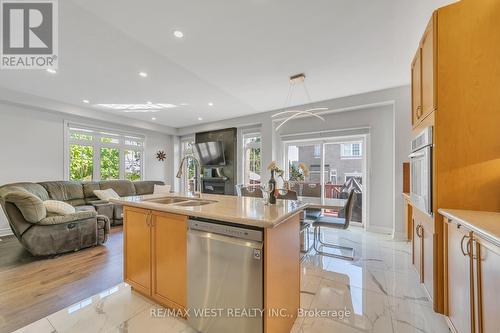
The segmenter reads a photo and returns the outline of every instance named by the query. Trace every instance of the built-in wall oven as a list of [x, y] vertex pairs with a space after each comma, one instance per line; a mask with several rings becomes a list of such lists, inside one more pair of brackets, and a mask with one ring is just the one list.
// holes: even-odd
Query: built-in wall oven
[[410, 163], [410, 196], [413, 205], [423, 211], [432, 216], [432, 146], [432, 127], [427, 127], [412, 140], [411, 145], [411, 154], [409, 155]]

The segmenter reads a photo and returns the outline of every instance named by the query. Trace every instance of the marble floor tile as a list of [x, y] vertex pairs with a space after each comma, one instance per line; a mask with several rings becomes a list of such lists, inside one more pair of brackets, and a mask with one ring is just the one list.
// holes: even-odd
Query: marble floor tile
[[46, 318], [42, 318], [42, 319], [32, 323], [20, 329], [15, 331], [14, 333], [56, 333], [55, 329]]
[[152, 306], [140, 312], [134, 316], [124, 321], [117, 326], [107, 332], [120, 333], [141, 333], [145, 332], [152, 333], [197, 333], [197, 331], [188, 326], [185, 320], [166, 316], [155, 316], [151, 314], [151, 309], [156, 310], [158, 306]]
[[145, 309], [152, 304], [147, 299], [136, 293], [131, 291], [130, 287], [125, 282], [88, 299], [82, 301], [47, 317], [48, 320], [57, 331], [58, 333], [69, 332], [73, 333], [82, 332], [105, 332]]
[[344, 311], [345, 316], [329, 316], [326, 318], [340, 322], [357, 329], [370, 332], [392, 332], [392, 324], [391, 311], [387, 297], [383, 294], [355, 287], [329, 280], [323, 279], [311, 305], [311, 309], [325, 309], [337, 311]]
[[[449, 333], [444, 317], [434, 312], [429, 298], [411, 264], [410, 244], [406, 242], [392, 241], [389, 236], [365, 232], [360, 228], [354, 227], [347, 230], [324, 230], [325, 241], [353, 247], [355, 251], [355, 261], [350, 261], [319, 255], [313, 251], [305, 257], [301, 265], [301, 288], [300, 303], [303, 315], [297, 318], [291, 332], [296, 333], [357, 333], [361, 332], [384, 333]], [[184, 320], [170, 317], [154, 317], [149, 309], [157, 307], [152, 302], [132, 291], [127, 284], [123, 283], [117, 286], [51, 315], [18, 331], [28, 333], [63, 332], [127, 332], [196, 333]], [[326, 314], [317, 312], [326, 309]]]

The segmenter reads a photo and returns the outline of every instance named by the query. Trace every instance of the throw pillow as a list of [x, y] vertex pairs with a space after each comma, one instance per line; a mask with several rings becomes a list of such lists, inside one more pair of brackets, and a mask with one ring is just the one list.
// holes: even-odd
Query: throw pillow
[[45, 208], [41, 199], [29, 192], [23, 189], [14, 188], [12, 191], [8, 192], [5, 196], [5, 201], [15, 204], [20, 211], [24, 218], [29, 222], [34, 223], [38, 223], [42, 219], [46, 217], [47, 212]]
[[171, 186], [169, 185], [161, 185], [155, 184], [153, 194], [169, 194], [170, 192]]
[[109, 189], [105, 190], [95, 190], [93, 191], [96, 196], [100, 199], [105, 201], [109, 201], [111, 199], [115, 199], [120, 198], [118, 194], [112, 189]]
[[52, 213], [59, 215], [67, 215], [75, 213], [75, 208], [71, 205], [62, 201], [52, 200], [45, 200], [47, 201], [43, 201], [43, 203], [47, 211], [47, 212]]

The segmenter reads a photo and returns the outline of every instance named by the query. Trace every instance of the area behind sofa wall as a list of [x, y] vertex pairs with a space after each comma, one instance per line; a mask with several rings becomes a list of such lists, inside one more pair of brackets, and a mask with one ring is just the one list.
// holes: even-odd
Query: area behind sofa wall
[[[54, 113], [0, 102], [0, 140], [2, 147], [0, 151], [0, 186], [7, 183], [23, 181], [29, 181], [64, 180], [64, 120], [80, 123], [143, 134], [146, 138], [145, 155], [144, 161], [145, 165], [145, 180], [162, 180], [169, 184], [173, 173], [169, 158], [163, 162], [158, 162], [155, 156], [158, 150], [163, 150], [168, 153], [171, 145], [171, 136], [155, 132], [123, 127], [119, 125], [103, 123], [80, 117], [74, 117], [58, 113]], [[5, 215], [0, 208], [0, 236], [11, 233]]]

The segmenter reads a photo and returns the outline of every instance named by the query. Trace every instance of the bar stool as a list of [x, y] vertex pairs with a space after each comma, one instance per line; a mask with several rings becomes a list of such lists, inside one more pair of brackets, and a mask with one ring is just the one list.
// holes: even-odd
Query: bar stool
[[[348, 229], [352, 215], [353, 201], [354, 194], [354, 190], [351, 190], [344, 208], [345, 214], [344, 218], [321, 216], [315, 221], [314, 221], [312, 225], [314, 228], [314, 241], [313, 246], [315, 250], [318, 254], [332, 257], [347, 260], [354, 260], [354, 248], [343, 246], [322, 241], [321, 227], [327, 228], [342, 229]], [[340, 255], [328, 253], [320, 250], [319, 247], [324, 247], [333, 248], [341, 250], [347, 250], [352, 252], [351, 256]]]

